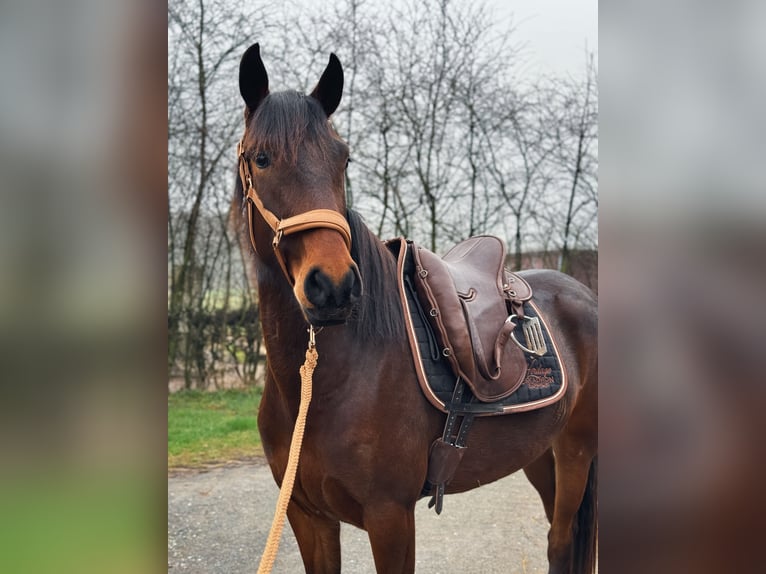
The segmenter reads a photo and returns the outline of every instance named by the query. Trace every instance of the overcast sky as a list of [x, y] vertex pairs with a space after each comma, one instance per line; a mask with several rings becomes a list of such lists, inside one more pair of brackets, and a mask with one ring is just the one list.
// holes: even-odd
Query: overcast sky
[[595, 53], [598, 59], [598, 0], [487, 0], [487, 4], [495, 9], [504, 18], [510, 18], [516, 28], [516, 38], [524, 47], [523, 55], [527, 66], [532, 71], [556, 74], [564, 74], [581, 75], [585, 65], [585, 50]]

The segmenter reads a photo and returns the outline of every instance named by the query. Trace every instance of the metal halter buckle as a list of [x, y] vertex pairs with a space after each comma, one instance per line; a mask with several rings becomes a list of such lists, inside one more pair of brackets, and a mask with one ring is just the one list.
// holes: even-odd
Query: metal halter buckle
[[311, 323], [307, 330], [309, 334], [309, 349], [312, 349], [316, 347], [316, 335], [322, 331], [324, 327], [315, 328]]
[[283, 236], [283, 229], [278, 229], [275, 233], [274, 238], [272, 244], [274, 249], [278, 249], [277, 248]]

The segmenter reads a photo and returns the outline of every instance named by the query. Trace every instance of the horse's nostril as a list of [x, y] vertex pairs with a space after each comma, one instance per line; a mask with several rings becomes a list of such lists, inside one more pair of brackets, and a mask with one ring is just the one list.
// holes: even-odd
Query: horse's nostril
[[304, 290], [306, 297], [310, 303], [316, 307], [324, 307], [332, 293], [332, 280], [318, 268], [314, 268], [308, 274], [305, 280], [304, 286]]

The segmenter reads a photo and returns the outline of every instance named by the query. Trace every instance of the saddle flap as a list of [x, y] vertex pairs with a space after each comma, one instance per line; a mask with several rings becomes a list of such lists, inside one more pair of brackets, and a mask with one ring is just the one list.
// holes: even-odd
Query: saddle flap
[[413, 246], [416, 268], [416, 288], [429, 316], [429, 320], [454, 370], [468, 382], [477, 397], [484, 401], [498, 400], [514, 391], [522, 381], [526, 372], [526, 361], [522, 351], [514, 344], [508, 344], [508, 328], [514, 325], [505, 321], [508, 317], [509, 286], [513, 284], [515, 293], [531, 296], [531, 288], [520, 278], [514, 275], [511, 283], [503, 267], [506, 248], [500, 239], [488, 236], [472, 237], [457, 245], [442, 259], [424, 248]]
[[442, 352], [457, 372], [467, 379], [475, 378], [476, 370], [471, 351], [471, 339], [465, 320], [458, 292], [447, 267], [437, 255], [421, 247], [413, 245], [413, 255], [416, 267], [416, 289], [437, 337], [442, 345]]

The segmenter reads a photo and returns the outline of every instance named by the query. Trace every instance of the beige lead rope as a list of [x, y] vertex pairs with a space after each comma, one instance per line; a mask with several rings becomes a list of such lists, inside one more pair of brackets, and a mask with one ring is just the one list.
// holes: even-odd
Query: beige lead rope
[[304, 364], [300, 369], [301, 385], [301, 396], [298, 414], [294, 429], [290, 447], [288, 460], [279, 495], [272, 524], [263, 554], [258, 569], [258, 574], [268, 574], [273, 567], [276, 558], [287, 511], [293, 488], [299, 460], [309, 405], [312, 395], [312, 377], [317, 364], [318, 356], [315, 343], [315, 332], [313, 326], [309, 327], [309, 342]]

